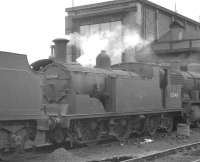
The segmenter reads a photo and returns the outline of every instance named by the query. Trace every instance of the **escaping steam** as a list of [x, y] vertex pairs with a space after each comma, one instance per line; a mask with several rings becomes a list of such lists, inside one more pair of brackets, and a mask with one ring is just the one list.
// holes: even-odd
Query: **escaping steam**
[[118, 63], [121, 62], [121, 56], [123, 52], [125, 53], [127, 58], [126, 59], [130, 61], [136, 61], [135, 56], [137, 51], [146, 46], [152, 41], [150, 40], [144, 40], [141, 38], [139, 33], [135, 30], [130, 30], [124, 27], [119, 26], [121, 27], [116, 27], [114, 31], [106, 31], [101, 33], [97, 33], [90, 35], [82, 35], [75, 33], [70, 35], [71, 44], [78, 46], [81, 51], [81, 56], [76, 60], [82, 65], [91, 67], [95, 65], [97, 55], [102, 51], [100, 50], [105, 50], [107, 54], [111, 57], [112, 64]]

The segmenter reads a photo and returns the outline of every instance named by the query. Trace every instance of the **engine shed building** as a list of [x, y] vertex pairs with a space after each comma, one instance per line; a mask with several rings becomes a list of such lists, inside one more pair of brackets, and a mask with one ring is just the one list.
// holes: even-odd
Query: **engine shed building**
[[[94, 4], [70, 8], [66, 8], [67, 15], [66, 18], [65, 30], [66, 34], [69, 34], [77, 32], [78, 33], [87, 35], [105, 31], [106, 30], [112, 31], [118, 26], [123, 26], [131, 30], [137, 31], [143, 40], [152, 40], [150, 41], [158, 40], [170, 30], [170, 24], [175, 20], [179, 21], [183, 26], [184, 29], [187, 29], [187, 32], [200, 31], [200, 23], [193, 20], [170, 10], [153, 3], [146, 0], [116, 0]], [[74, 46], [70, 48], [71, 52], [71, 59], [74, 60], [80, 56], [81, 52]], [[117, 33], [123, 38], [123, 30]]]
[[157, 40], [156, 40], [150, 45], [152, 50], [152, 54], [154, 58], [154, 60], [157, 60], [157, 62], [175, 62], [176, 64], [180, 64], [199, 63], [200, 61], [200, 32], [195, 30], [193, 31], [188, 30], [188, 29], [179, 22], [178, 21], [174, 21], [170, 26], [170, 30], [162, 36]]

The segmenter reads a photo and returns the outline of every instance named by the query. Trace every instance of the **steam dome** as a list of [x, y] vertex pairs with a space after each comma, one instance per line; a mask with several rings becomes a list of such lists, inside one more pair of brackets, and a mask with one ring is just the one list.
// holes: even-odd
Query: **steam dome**
[[98, 68], [109, 69], [111, 65], [111, 61], [110, 57], [106, 54], [106, 51], [102, 50], [100, 54], [96, 57], [96, 67]]

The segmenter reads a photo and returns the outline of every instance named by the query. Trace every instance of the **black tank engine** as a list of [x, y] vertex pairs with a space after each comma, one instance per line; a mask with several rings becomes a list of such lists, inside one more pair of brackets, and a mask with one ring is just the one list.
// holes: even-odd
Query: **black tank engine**
[[168, 132], [172, 131], [176, 122], [181, 120], [186, 122], [199, 124], [200, 118], [200, 80], [199, 65], [191, 65], [189, 70], [185, 71], [155, 64], [133, 63], [122, 63], [111, 66], [110, 59], [106, 52], [102, 51], [100, 55], [96, 58], [96, 67], [92, 68], [84, 67], [76, 63], [66, 61], [66, 47], [69, 40], [61, 39], [55, 39], [54, 55], [52, 58], [38, 61], [29, 66], [25, 55], [20, 55], [3, 52], [0, 52], [0, 66], [1, 82], [0, 86], [1, 90], [0, 95], [0, 123], [1, 127], [0, 132], [0, 145], [1, 155], [6, 151], [12, 148], [23, 147], [30, 147], [34, 145], [53, 143], [59, 144], [67, 141], [71, 143], [85, 143], [96, 142], [104, 137], [112, 136], [119, 140], [123, 140], [127, 138], [132, 134], [138, 134], [147, 133], [151, 135], [155, 134], [157, 130], [162, 129]]

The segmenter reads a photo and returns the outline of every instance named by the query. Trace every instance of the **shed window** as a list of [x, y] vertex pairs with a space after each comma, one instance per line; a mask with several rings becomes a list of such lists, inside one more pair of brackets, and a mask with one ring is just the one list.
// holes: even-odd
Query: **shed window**
[[[97, 24], [93, 24], [80, 26], [80, 34], [85, 36], [89, 36], [88, 37], [94, 34], [100, 34], [101, 36], [105, 36], [105, 33], [115, 31], [117, 29], [121, 29], [122, 26], [121, 21], [113, 21], [115, 22], [110, 22]], [[121, 33], [120, 31], [119, 33]]]

